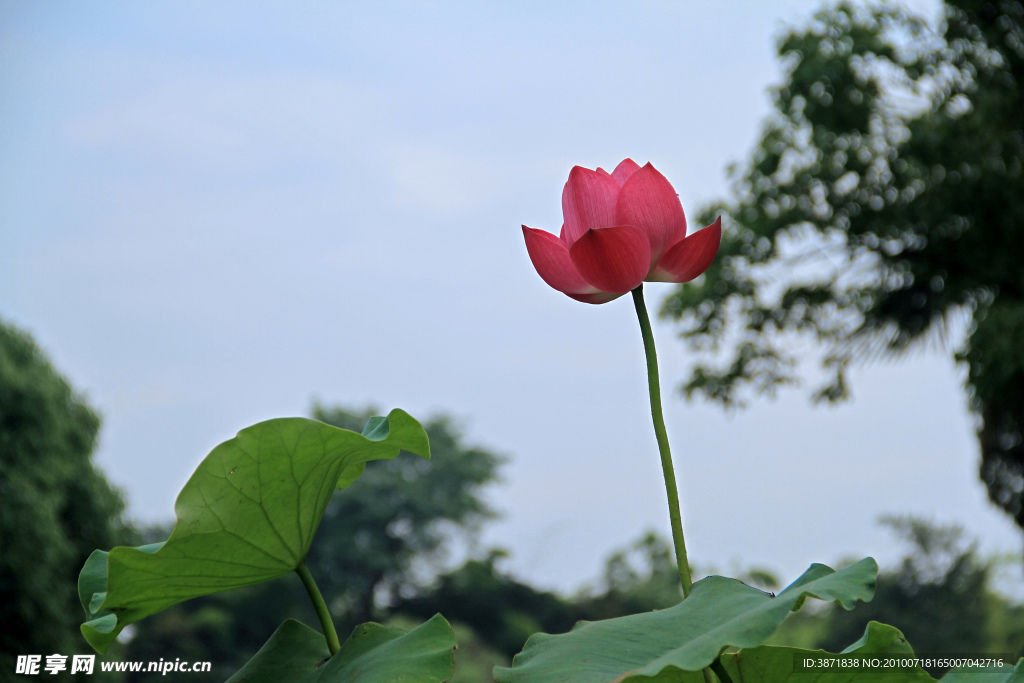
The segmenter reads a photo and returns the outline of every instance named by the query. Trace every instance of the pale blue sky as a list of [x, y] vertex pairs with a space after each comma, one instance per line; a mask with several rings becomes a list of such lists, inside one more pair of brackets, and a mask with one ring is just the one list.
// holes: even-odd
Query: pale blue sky
[[[641, 343], [628, 297], [600, 307], [579, 304], [545, 286], [528, 262], [519, 224], [558, 230], [561, 188], [572, 164], [612, 167], [625, 156], [655, 163], [674, 184], [688, 212], [726, 190], [724, 167], [750, 149], [768, 105], [766, 90], [779, 74], [772, 47], [783, 22], [805, 18], [818, 2], [472, 3], [0, 2], [0, 316], [26, 327], [105, 416], [99, 462], [128, 495], [133, 515], [142, 520], [168, 520], [177, 491], [206, 452], [244, 426], [270, 417], [307, 414], [312, 401], [403, 408], [422, 418], [441, 410], [464, 418], [469, 439], [511, 456], [503, 484], [489, 493], [505, 518], [488, 528], [484, 543], [510, 548], [509, 570], [539, 585], [570, 590], [597, 576], [604, 555], [652, 528], [668, 535], [666, 507], [648, 412]], [[691, 558], [727, 571], [735, 561], [767, 566], [791, 579], [811, 562], [872, 554], [891, 561], [899, 549], [874, 522], [881, 513], [916, 513], [966, 525], [988, 551], [1019, 549], [1012, 525], [988, 505], [976, 473], [978, 454], [958, 375], [945, 353], [930, 353], [905, 364], [877, 366], [855, 373], [856, 402], [839, 410], [814, 409], [796, 392], [733, 416], [667, 394], [668, 421], [680, 473]], [[668, 325], [658, 324], [664, 385], [678, 386], [690, 361]], [[648, 301], [655, 307], [670, 289], [652, 284]]]

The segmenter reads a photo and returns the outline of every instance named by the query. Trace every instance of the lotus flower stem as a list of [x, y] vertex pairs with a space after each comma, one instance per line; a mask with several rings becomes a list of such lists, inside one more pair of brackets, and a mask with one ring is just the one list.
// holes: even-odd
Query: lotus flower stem
[[721, 662], [717, 657], [710, 666], [711, 670], [717, 675], [720, 682], [723, 683], [734, 683]]
[[299, 576], [310, 598], [323, 629], [329, 652], [332, 656], [340, 650], [340, 642], [326, 603], [304, 561], [298, 565], [295, 571]]
[[647, 363], [649, 390], [653, 423], [661, 458], [666, 487], [675, 552], [679, 574], [685, 599], [690, 594], [692, 583], [682, 527], [678, 493], [671, 454], [662, 410], [658, 364], [652, 328], [643, 295], [643, 284], [632, 290], [632, 292], [643, 340]]

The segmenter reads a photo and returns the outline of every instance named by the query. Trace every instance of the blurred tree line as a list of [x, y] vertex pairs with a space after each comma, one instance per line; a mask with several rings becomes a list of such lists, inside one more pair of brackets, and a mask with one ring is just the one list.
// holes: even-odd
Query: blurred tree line
[[122, 498], [91, 461], [101, 419], [52, 366], [28, 334], [0, 320], [0, 680], [13, 680], [17, 654], [72, 654], [92, 652], [77, 630], [83, 614], [77, 595], [77, 574], [92, 550], [125, 542]]
[[[919, 518], [900, 516], [881, 519], [903, 542], [907, 551], [896, 566], [881, 568], [874, 600], [848, 612], [832, 604], [823, 609], [809, 609], [793, 614], [771, 641], [775, 643], [838, 652], [860, 638], [871, 620], [898, 627], [917, 653], [1005, 653], [1017, 658], [1024, 656], [1024, 603], [1007, 598], [996, 587], [998, 578], [1010, 568], [1015, 575], [1021, 569], [1020, 557], [987, 559], [979, 556], [976, 545], [967, 538], [959, 527], [938, 525]], [[938, 678], [945, 670], [930, 670]]]
[[[569, 597], [534, 588], [499, 569], [504, 553], [496, 549], [445, 572], [441, 564], [455, 538], [472, 538], [494, 513], [482, 498], [482, 488], [496, 480], [503, 457], [467, 444], [453, 420], [438, 416], [425, 424], [434, 449], [431, 461], [408, 457], [370, 463], [359, 484], [334, 495], [308, 560], [342, 633], [367, 620], [414, 624], [441, 612], [454, 623], [460, 644], [456, 682], [486, 680], [493, 665], [508, 663], [533, 632], [567, 632], [578, 620], [599, 620], [671, 606], [682, 599], [668, 542], [650, 533], [608, 559], [598, 584]], [[76, 592], [77, 572], [92, 549], [165, 539], [169, 527], [134, 530], [122, 523], [122, 499], [90, 461], [100, 419], [55, 371], [28, 336], [0, 323], [0, 550], [3, 660], [0, 680], [13, 678], [15, 654], [71, 654], [88, 650], [77, 632], [82, 615]], [[897, 625], [921, 652], [1024, 652], [1024, 608], [993, 589], [994, 563], [981, 558], [958, 530], [933, 526], [916, 519], [897, 518], [887, 521], [911, 546], [900, 566], [882, 572], [875, 600], [851, 612], [833, 609], [796, 613], [776, 637], [778, 643], [839, 650], [857, 639], [870, 619]], [[156, 660], [169, 657], [215, 663], [210, 680], [225, 680], [256, 651], [284, 618], [293, 617], [313, 625], [317, 622], [297, 577], [289, 576], [250, 588], [188, 601], [135, 624], [108, 656], [128, 660]], [[313, 416], [342, 427], [360, 429], [372, 412], [316, 406]], [[781, 584], [768, 570], [749, 570], [738, 577], [766, 591]], [[133, 681], [157, 680], [158, 674], [124, 676]]]
[[[438, 416], [425, 424], [434, 450], [431, 461], [408, 457], [370, 463], [358, 484], [334, 495], [308, 560], [342, 633], [369, 619], [411, 625], [441, 612], [454, 624], [460, 645], [455, 683], [487, 680], [492, 666], [508, 663], [533, 632], [566, 632], [579, 620], [597, 620], [668, 607], [682, 599], [668, 542], [651, 533], [608, 558], [598, 584], [569, 597], [537, 589], [500, 570], [504, 552], [495, 549], [444, 572], [442, 564], [455, 539], [473, 539], [483, 522], [495, 516], [482, 496], [482, 488], [496, 481], [503, 457], [468, 444], [452, 419]], [[80, 567], [93, 548], [165, 539], [169, 527], [134, 530], [122, 523], [122, 499], [90, 461], [100, 420], [54, 369], [26, 334], [0, 323], [0, 550], [0, 596], [3, 657], [0, 680], [12, 679], [15, 654], [67, 654], [88, 651], [77, 631], [82, 615], [75, 588]], [[982, 558], [957, 529], [938, 527], [912, 518], [893, 518], [886, 522], [908, 541], [908, 552], [900, 564], [881, 573], [875, 600], [850, 612], [829, 608], [795, 613], [776, 636], [777, 643], [840, 650], [858, 638], [870, 619], [898, 626], [920, 652], [1024, 652], [1024, 607], [994, 590], [995, 563]], [[107, 657], [139, 661], [172, 657], [215, 664], [209, 680], [224, 680], [254, 654], [282, 620], [291, 616], [312, 625], [318, 623], [297, 577], [289, 576], [255, 587], [188, 601], [137, 623]], [[361, 429], [373, 410], [355, 411], [315, 406], [314, 417], [345, 428]], [[763, 590], [775, 590], [781, 582], [766, 570], [747, 570], [738, 578]], [[160, 674], [134, 674], [125, 680], [156, 681]]]
[[880, 355], [900, 356], [929, 343], [945, 344], [948, 329], [967, 332], [954, 356], [966, 369], [969, 404], [979, 421], [980, 476], [992, 501], [1024, 528], [1024, 261], [1024, 4], [1019, 0], [947, 0], [938, 30], [898, 5], [839, 5], [820, 12], [808, 26], [790, 32], [778, 44], [785, 80], [772, 93], [774, 108], [748, 161], [731, 169], [732, 196], [702, 211], [702, 225], [721, 213], [725, 232], [719, 256], [700, 281], [680, 286], [663, 306], [662, 316], [678, 321], [687, 344], [711, 357], [696, 368], [682, 391], [730, 406], [741, 405], [749, 393], [773, 393], [782, 385], [796, 383], [802, 338], [821, 345], [827, 381], [814, 392], [815, 400], [838, 401], [848, 398], [847, 368]]

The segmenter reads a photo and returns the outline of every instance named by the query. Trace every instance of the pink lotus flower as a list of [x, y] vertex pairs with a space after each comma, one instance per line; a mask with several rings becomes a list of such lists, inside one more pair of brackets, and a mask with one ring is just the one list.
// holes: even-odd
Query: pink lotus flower
[[573, 167], [562, 194], [563, 224], [559, 237], [545, 231], [522, 226], [528, 252], [538, 273], [548, 285], [578, 301], [595, 304], [608, 302], [634, 289], [644, 281], [681, 283], [694, 279], [705, 271], [715, 257], [721, 241], [721, 219], [688, 236], [685, 216], [678, 196], [668, 180], [649, 163], [642, 168], [628, 157], [611, 174], [599, 167], [596, 171], [577, 166]]

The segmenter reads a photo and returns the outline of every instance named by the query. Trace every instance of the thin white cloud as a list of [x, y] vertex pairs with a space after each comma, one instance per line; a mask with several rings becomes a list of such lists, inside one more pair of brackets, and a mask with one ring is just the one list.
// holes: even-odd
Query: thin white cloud
[[390, 105], [378, 93], [350, 85], [336, 78], [307, 74], [284, 73], [270, 76], [235, 78], [219, 76], [183, 77], [167, 80], [144, 92], [110, 104], [74, 120], [66, 131], [73, 142], [89, 146], [135, 149], [197, 163], [230, 168], [263, 168], [285, 160], [313, 157], [337, 159], [338, 153], [366, 147], [366, 141], [381, 138], [390, 118]]

